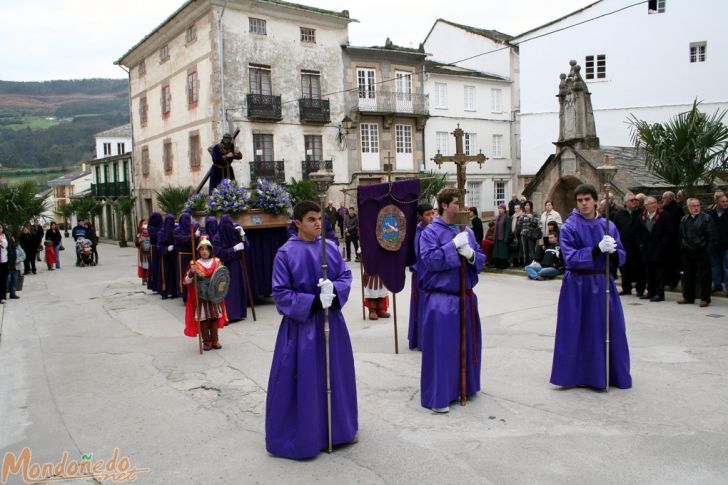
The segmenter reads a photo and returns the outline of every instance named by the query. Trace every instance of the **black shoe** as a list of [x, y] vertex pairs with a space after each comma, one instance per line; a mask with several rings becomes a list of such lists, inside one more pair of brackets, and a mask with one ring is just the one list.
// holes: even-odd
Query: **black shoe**
[[646, 295], [640, 295], [639, 298], [643, 300], [648, 300], [653, 298], [653, 296], [648, 294]]
[[626, 295], [631, 295], [631, 289], [630, 291], [626, 290], [623, 290], [619, 292], [619, 295], [625, 296]]
[[663, 297], [657, 296], [655, 296], [649, 299], [650, 302], [660, 302], [665, 300], [664, 295]]
[[10, 295], [10, 297], [8, 298], [13, 299], [19, 299], [20, 297], [16, 295]]

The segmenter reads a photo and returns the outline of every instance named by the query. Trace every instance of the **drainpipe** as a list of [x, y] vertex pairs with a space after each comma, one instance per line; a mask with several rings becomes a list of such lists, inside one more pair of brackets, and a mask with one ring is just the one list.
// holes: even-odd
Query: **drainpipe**
[[[136, 179], [134, 175], [136, 164], [132, 162], [135, 160], [133, 156], [134, 150], [134, 140], [133, 115], [132, 105], [131, 86], [131, 69], [127, 70], [120, 64], [118, 64], [121, 69], [126, 72], [128, 78], [129, 92], [129, 105], [130, 123], [132, 142], [131, 152], [132, 154], [132, 161], [130, 170], [131, 180], [127, 181], [129, 184], [129, 196], [132, 196], [135, 188], [134, 183]], [[141, 198], [137, 196], [137, 207], [140, 209], [133, 214], [134, 221], [130, 221], [135, 225], [132, 227], [136, 227], [140, 218], [141, 208]], [[123, 161], [122, 163], [122, 171], [123, 169]]]
[[223, 56], [224, 52], [224, 42], [223, 19], [227, 4], [227, 0], [226, 0], [224, 4], [218, 20], [219, 43], [219, 63], [220, 75], [221, 117], [221, 131], [219, 134], [218, 138], [221, 138], [223, 133], [227, 131], [227, 126], [225, 126], [226, 120], [225, 98], [224, 81], [224, 60]]

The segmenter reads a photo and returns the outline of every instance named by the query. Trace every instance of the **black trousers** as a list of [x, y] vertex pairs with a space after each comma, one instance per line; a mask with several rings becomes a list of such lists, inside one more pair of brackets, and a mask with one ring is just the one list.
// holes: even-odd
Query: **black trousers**
[[645, 264], [648, 297], [656, 296], [664, 299], [665, 275], [665, 262], [649, 262]]
[[0, 263], [0, 300], [6, 300], [7, 298], [9, 269], [9, 262]]
[[33, 254], [26, 254], [26, 258], [24, 262], [24, 273], [27, 274], [31, 272], [34, 274], [36, 273], [36, 253], [31, 253]]
[[631, 292], [633, 285], [638, 295], [644, 294], [646, 283], [645, 266], [639, 254], [640, 253], [632, 253], [628, 251], [626, 257], [625, 264], [621, 267], [622, 281], [622, 290], [626, 292]]
[[707, 250], [703, 252], [683, 251], [682, 256], [682, 267], [683, 271], [682, 282], [682, 294], [684, 299], [690, 302], [694, 302], [696, 294], [696, 284], [698, 284], [700, 289], [700, 300], [711, 302], [711, 275], [709, 254]]
[[355, 232], [353, 233], [350, 232], [345, 238], [346, 248], [346, 259], [349, 260], [351, 259], [351, 246], [353, 243], [355, 253], [353, 257], [358, 258], [357, 251], [358, 251], [359, 243], [358, 233]]

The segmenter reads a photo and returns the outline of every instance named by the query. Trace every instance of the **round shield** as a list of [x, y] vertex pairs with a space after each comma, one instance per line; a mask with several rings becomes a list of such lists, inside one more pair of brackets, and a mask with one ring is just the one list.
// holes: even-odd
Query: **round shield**
[[379, 245], [386, 250], [391, 251], [398, 251], [404, 241], [406, 233], [406, 219], [404, 213], [395, 205], [391, 204], [382, 208], [378, 214], [376, 224], [376, 235]]
[[210, 278], [201, 278], [198, 285], [201, 299], [206, 300], [214, 304], [217, 304], [223, 301], [229, 291], [230, 281], [230, 274], [228, 268], [221, 264], [213, 273]]

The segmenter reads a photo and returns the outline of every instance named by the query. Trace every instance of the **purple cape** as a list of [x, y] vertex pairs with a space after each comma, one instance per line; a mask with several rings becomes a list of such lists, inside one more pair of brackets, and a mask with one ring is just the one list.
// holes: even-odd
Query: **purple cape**
[[147, 288], [155, 292], [159, 292], [161, 284], [160, 263], [159, 257], [156, 246], [157, 244], [158, 233], [161, 228], [163, 220], [161, 213], [157, 212], [153, 212], [150, 216], [147, 227], [150, 238], [151, 249], [150, 250], [150, 262], [149, 275], [147, 283]]
[[[605, 221], [601, 216], [590, 220], [584, 218], [575, 208], [560, 230], [560, 245], [566, 269], [562, 282], [559, 300], [553, 363], [550, 382], [555, 385], [566, 387], [582, 385], [600, 389], [605, 388], [605, 270], [606, 258], [601, 252], [594, 259], [592, 251], [602, 238], [605, 230]], [[610, 385], [625, 389], [631, 387], [629, 353], [622, 307], [614, 279], [610, 277]], [[626, 258], [616, 225], [610, 224], [610, 234], [617, 242], [617, 253], [610, 255], [610, 265], [621, 266]]]
[[419, 241], [423, 228], [422, 222], [419, 222], [416, 229], [413, 244], [416, 257], [416, 262], [410, 267], [411, 273], [411, 295], [408, 336], [409, 346], [409, 350], [422, 349], [422, 336], [420, 310], [422, 300], [420, 295], [418, 279], [422, 266], [419, 249]]
[[[273, 274], [273, 294], [278, 312], [283, 315], [275, 347], [269, 380], [266, 407], [266, 449], [271, 454], [294, 459], [312, 458], [328, 445], [325, 363], [324, 312], [316, 303], [319, 293], [318, 280], [321, 276], [321, 240], [306, 242], [293, 235], [278, 251], [275, 258]], [[330, 353], [333, 444], [351, 443], [358, 430], [358, 415], [354, 363], [350, 339], [341, 309], [348, 299], [352, 277], [335, 244], [327, 240], [328, 278], [333, 282], [337, 298], [329, 311], [330, 331]]]
[[156, 249], [159, 256], [160, 271], [159, 292], [163, 297], [174, 297], [179, 296], [179, 286], [177, 269], [176, 252], [167, 250], [169, 246], [174, 244], [174, 229], [175, 223], [173, 214], [166, 214], [163, 224], [158, 233]]
[[186, 302], [187, 286], [182, 284], [182, 277], [186, 272], [189, 267], [192, 256], [193, 247], [191, 230], [192, 226], [191, 217], [189, 213], [185, 212], [180, 215], [177, 227], [174, 228], [173, 235], [175, 250], [176, 254], [175, 257], [177, 274], [181, 276], [177, 278], [178, 284], [178, 292]]
[[209, 237], [207, 238], [211, 241], [216, 234], [218, 229], [218, 223], [217, 219], [213, 216], [208, 216], [205, 220], [204, 233]]
[[242, 241], [234, 226], [230, 215], [226, 214], [221, 217], [219, 228], [212, 239], [215, 255], [223, 262], [230, 272], [230, 283], [229, 290], [225, 298], [228, 318], [230, 322], [238, 321], [247, 317], [247, 288], [244, 276], [242, 258], [246, 255], [242, 252], [237, 252], [233, 249], [235, 245]]
[[[460, 230], [446, 224], [439, 216], [422, 231], [419, 243], [422, 269], [419, 273], [422, 327], [421, 405], [426, 408], [442, 408], [460, 397], [460, 318], [459, 301], [461, 259], [452, 241]], [[470, 246], [475, 252], [474, 264], [466, 263], [465, 287], [466, 291], [466, 373], [467, 395], [472, 396], [480, 390], [480, 381], [482, 338], [477, 298], [471, 290], [478, 282], [478, 275], [485, 263], [485, 257], [477, 243], [472, 231], [468, 226], [467, 230]]]

